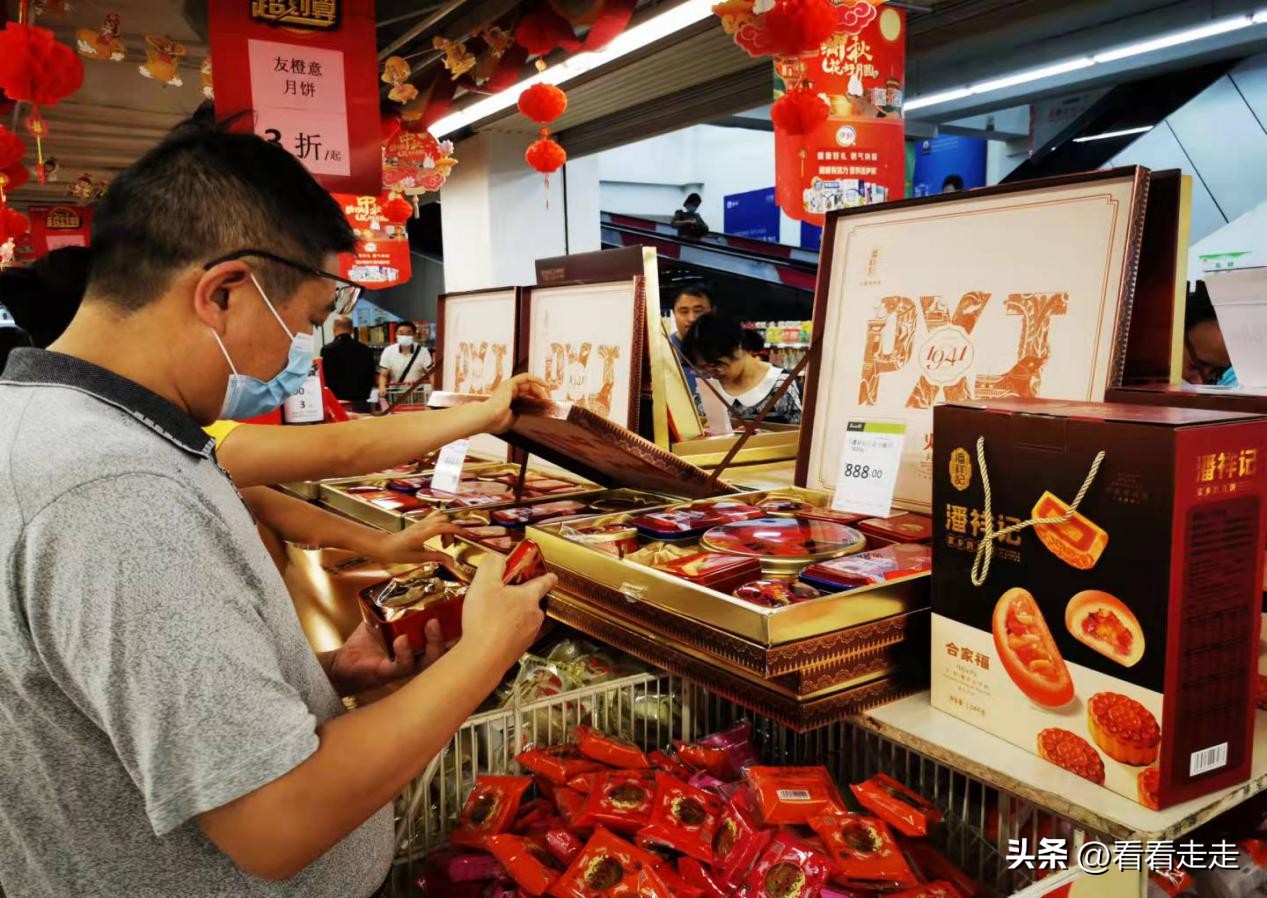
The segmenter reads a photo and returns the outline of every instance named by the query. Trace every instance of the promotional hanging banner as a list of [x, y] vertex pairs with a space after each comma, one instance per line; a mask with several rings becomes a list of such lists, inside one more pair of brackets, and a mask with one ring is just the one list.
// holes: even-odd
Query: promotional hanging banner
[[390, 202], [385, 195], [371, 196], [358, 196], [346, 194], [334, 194], [357, 238], [357, 244], [352, 252], [339, 254], [339, 274], [369, 289], [383, 289], [407, 282], [411, 276], [411, 260], [408, 236], [405, 222], [390, 220], [383, 209]]
[[381, 189], [380, 122], [374, 0], [245, 0], [208, 4], [211, 54], [214, 60], [214, 98], [220, 118], [253, 109], [255, 119], [242, 125], [293, 153], [329, 191], [376, 195]]
[[831, 110], [826, 120], [804, 136], [775, 130], [776, 196], [780, 208], [791, 218], [821, 227], [826, 212], [903, 198], [905, 187], [905, 155], [903, 109], [905, 56], [905, 13], [877, 1], [860, 0], [838, 6], [838, 31], [816, 56], [776, 59], [776, 98], [786, 89], [806, 87], [825, 97]]

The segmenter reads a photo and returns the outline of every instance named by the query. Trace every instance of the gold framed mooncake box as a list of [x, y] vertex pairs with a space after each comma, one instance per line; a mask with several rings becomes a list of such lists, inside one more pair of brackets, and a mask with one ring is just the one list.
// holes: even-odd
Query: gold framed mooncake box
[[1103, 401], [1106, 389], [1122, 382], [1149, 185], [1149, 171], [1133, 166], [837, 211], [827, 217], [814, 314], [816, 340], [822, 340], [821, 361], [808, 372], [796, 482], [815, 489], [835, 490], [842, 443], [838, 435], [849, 420], [900, 422], [907, 426], [893, 504], [927, 513], [932, 491], [932, 408], [940, 402], [1018, 398]]

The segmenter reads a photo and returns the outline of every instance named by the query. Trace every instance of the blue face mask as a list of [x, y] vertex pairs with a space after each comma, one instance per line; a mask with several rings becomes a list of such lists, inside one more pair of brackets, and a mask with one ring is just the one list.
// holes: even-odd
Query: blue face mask
[[251, 376], [239, 374], [218, 334], [213, 334], [231, 370], [220, 414], [221, 419], [243, 420], [266, 414], [280, 407], [287, 398], [299, 392], [310, 374], [314, 355], [311, 334], [292, 334], [263, 290], [255, 276], [251, 275], [252, 281], [279, 325], [292, 340], [288, 361], [284, 369], [267, 382]]

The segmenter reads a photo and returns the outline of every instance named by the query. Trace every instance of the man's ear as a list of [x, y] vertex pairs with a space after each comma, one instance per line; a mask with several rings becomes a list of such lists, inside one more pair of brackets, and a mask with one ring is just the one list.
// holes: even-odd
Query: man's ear
[[219, 264], [199, 274], [193, 286], [194, 312], [200, 320], [217, 333], [223, 333], [230, 304], [234, 296], [240, 293], [243, 287], [254, 289], [250, 276], [250, 268], [244, 263], [236, 260]]

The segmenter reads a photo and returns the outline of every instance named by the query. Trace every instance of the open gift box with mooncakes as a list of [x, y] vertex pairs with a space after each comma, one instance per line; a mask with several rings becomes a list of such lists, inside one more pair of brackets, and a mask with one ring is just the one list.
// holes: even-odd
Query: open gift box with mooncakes
[[[654, 507], [527, 524], [526, 536], [540, 545], [548, 567], [561, 578], [550, 604], [552, 615], [647, 660], [722, 686], [734, 700], [767, 710], [777, 705], [789, 726], [805, 726], [807, 709], [851, 706], [847, 696], [866, 686], [871, 696], [886, 691], [905, 665], [905, 638], [927, 623], [927, 571], [910, 571], [878, 583], [823, 590], [797, 580], [808, 565], [893, 545], [891, 538], [865, 535], [852, 525], [864, 517], [833, 512], [828, 493], [793, 488], [745, 493], [577, 405], [523, 403], [505, 439], [514, 445], [595, 483], [673, 497]], [[472, 399], [437, 392], [432, 405], [446, 408]]]
[[502, 462], [479, 462], [465, 464], [457, 492], [452, 493], [431, 489], [431, 470], [412, 473], [390, 473], [328, 481], [321, 484], [320, 497], [322, 504], [362, 522], [389, 531], [400, 530], [418, 518], [438, 509], [498, 508], [528, 499], [557, 500], [574, 498], [597, 489], [595, 485], [555, 472], [543, 472], [530, 469], [522, 473], [519, 465]]

